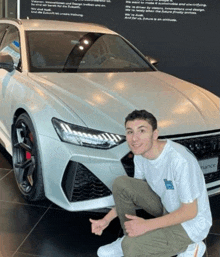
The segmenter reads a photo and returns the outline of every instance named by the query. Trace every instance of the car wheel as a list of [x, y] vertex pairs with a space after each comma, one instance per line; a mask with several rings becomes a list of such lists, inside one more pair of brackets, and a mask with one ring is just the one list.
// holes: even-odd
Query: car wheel
[[43, 181], [41, 164], [40, 157], [38, 149], [38, 144], [36, 134], [33, 125], [29, 116], [25, 112], [18, 117], [13, 126], [12, 133], [13, 156], [12, 156], [14, 172], [16, 181], [21, 192], [24, 198], [29, 201], [36, 201], [41, 200], [45, 198]]

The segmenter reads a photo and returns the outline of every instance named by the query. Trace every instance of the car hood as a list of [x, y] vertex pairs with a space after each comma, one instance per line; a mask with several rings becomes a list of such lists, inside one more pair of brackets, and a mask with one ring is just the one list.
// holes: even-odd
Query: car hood
[[170, 135], [195, 132], [211, 130], [220, 128], [219, 107], [219, 98], [207, 91], [197, 86], [172, 76], [159, 71], [153, 71], [151, 72], [112, 73], [30, 73], [29, 76], [36, 81], [58, 99], [60, 103], [67, 106], [80, 117], [84, 124], [89, 127], [115, 133], [124, 133], [124, 119], [129, 113], [135, 109], [145, 109], [154, 114], [158, 120], [158, 124], [161, 135]]

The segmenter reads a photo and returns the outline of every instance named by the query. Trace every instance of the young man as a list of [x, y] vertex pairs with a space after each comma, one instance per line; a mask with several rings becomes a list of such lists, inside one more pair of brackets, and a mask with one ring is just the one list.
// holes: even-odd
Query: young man
[[[125, 122], [127, 143], [134, 154], [135, 172], [134, 178], [123, 176], [116, 179], [113, 184], [113, 194], [115, 202], [115, 207], [101, 220], [89, 220], [92, 224], [92, 233], [100, 235], [113, 219], [118, 216], [125, 236], [108, 245], [103, 246], [99, 248], [97, 253], [99, 257], [169, 257], [176, 255], [179, 257], [201, 257], [205, 254], [206, 247], [202, 240], [205, 239], [212, 224], [212, 220], [207, 192], [203, 174], [197, 161], [193, 154], [183, 146], [169, 140], [165, 141], [158, 140], [157, 122], [155, 117], [150, 113], [144, 110], [136, 110], [127, 116]], [[140, 207], [155, 217], [151, 219], [145, 219], [136, 216], [136, 207]]]

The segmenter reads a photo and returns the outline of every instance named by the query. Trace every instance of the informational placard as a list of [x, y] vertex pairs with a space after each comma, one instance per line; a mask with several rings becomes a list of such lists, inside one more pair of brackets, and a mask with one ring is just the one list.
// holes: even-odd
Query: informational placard
[[[54, 19], [61, 18], [65, 20], [70, 18], [87, 19], [91, 20], [96, 19], [93, 15], [99, 11], [99, 15], [103, 12], [107, 14], [105, 18], [115, 17], [114, 13], [119, 15], [120, 19], [130, 20], [170, 22], [177, 22], [182, 18], [181, 16], [196, 15], [206, 11], [207, 1], [195, 2], [183, 0], [179, 1], [169, 0], [138, 0], [134, 1], [130, 0], [121, 1], [117, 0], [72, 0], [74, 1], [67, 0], [57, 1], [53, 0], [49, 1], [45, 0], [21, 0], [21, 7], [20, 15], [22, 18], [27, 17], [35, 17], [50, 18], [53, 16]], [[113, 13], [109, 13], [110, 10], [114, 11]]]
[[179, 2], [175, 2], [172, 0], [145, 0], [141, 1], [125, 1], [126, 5], [125, 6], [125, 19], [138, 20], [143, 21], [176, 22], [182, 18], [181, 15], [197, 15], [198, 13], [205, 12], [207, 5], [204, 3], [187, 3], [183, 1]]
[[[65, 17], [68, 19], [68, 17], [76, 17], [83, 18], [89, 14], [91, 10], [88, 9], [95, 9], [93, 8], [100, 9], [107, 8], [108, 4], [111, 4], [111, 0], [103, 0], [101, 1], [95, 0], [85, 1], [87, 0], [75, 1], [71, 2], [67, 1], [62, 2], [56, 1], [38, 1], [32, 0], [30, 1], [31, 7], [31, 15], [33, 14], [42, 15], [45, 17], [49, 15]], [[104, 10], [100, 10], [101, 12]]]
[[219, 85], [220, 77], [220, 73], [218, 68], [220, 55], [220, 31], [219, 27], [220, 21], [220, 0], [71, 0], [63, 0], [59, 1], [51, 0], [18, 0], [19, 9], [18, 16], [23, 19], [43, 19], [64, 20], [82, 22], [89, 22], [101, 24], [121, 34], [129, 40], [146, 55], [149, 55], [159, 59], [158, 69], [169, 73], [199, 85], [211, 91], [220, 96], [220, 89]]

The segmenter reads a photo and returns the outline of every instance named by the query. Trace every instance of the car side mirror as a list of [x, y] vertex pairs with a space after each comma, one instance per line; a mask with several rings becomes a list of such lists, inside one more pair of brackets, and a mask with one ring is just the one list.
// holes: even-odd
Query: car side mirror
[[157, 65], [159, 62], [159, 60], [158, 60], [153, 57], [149, 56], [145, 56], [148, 61], [153, 65]]
[[9, 54], [1, 53], [0, 56], [0, 69], [2, 68], [8, 71], [8, 72], [12, 72], [15, 68], [13, 59], [12, 58]]

